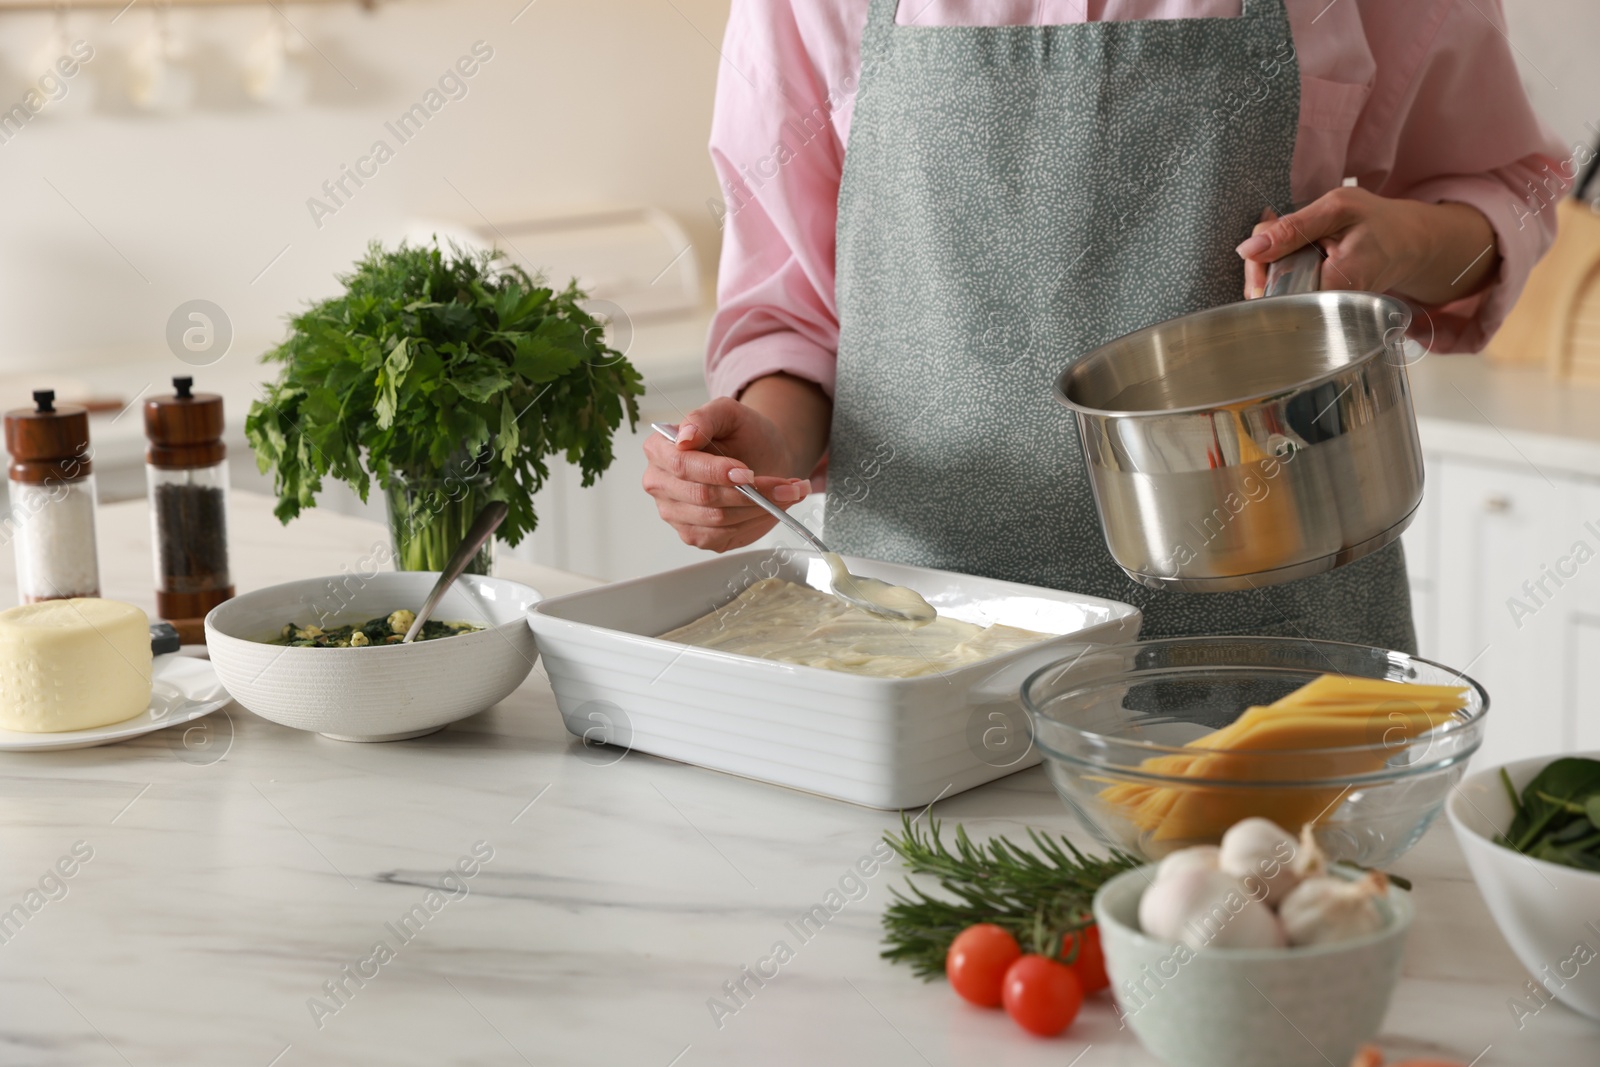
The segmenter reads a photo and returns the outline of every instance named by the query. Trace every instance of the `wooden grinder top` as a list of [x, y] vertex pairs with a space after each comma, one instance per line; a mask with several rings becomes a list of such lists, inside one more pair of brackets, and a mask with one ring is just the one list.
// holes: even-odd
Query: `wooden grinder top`
[[148, 440], [147, 463], [160, 469], [175, 470], [206, 468], [222, 462], [227, 454], [222, 438], [224, 429], [223, 399], [219, 394], [192, 393], [193, 378], [182, 376], [173, 378], [175, 394], [149, 398], [144, 405], [144, 421]]
[[11, 457], [9, 473], [11, 479], [20, 483], [37, 485], [55, 481], [66, 482], [78, 481], [93, 472], [90, 457], [88, 409], [75, 405], [55, 405], [54, 390], [38, 390], [33, 393], [35, 407], [14, 409], [4, 415], [5, 445]]

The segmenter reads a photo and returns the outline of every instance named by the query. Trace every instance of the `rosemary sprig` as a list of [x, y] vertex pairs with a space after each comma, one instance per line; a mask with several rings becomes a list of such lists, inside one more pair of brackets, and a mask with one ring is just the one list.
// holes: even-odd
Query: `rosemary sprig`
[[1054, 838], [1027, 830], [1037, 854], [998, 836], [981, 845], [973, 843], [962, 826], [956, 826], [954, 852], [941, 841], [939, 822], [931, 820], [928, 831], [919, 830], [903, 812], [901, 835], [885, 835], [885, 841], [899, 855], [912, 874], [933, 876], [949, 898], [932, 895], [908, 880], [906, 893], [891, 887], [892, 902], [884, 913], [885, 945], [881, 957], [908, 965], [925, 981], [943, 975], [946, 954], [953, 939], [967, 926], [981, 922], [993, 922], [1015, 935], [1025, 951], [1057, 956], [1066, 936], [1093, 923], [1091, 904], [1096, 889], [1111, 877], [1138, 864], [1136, 857], [1115, 850], [1104, 859], [1087, 857], [1064, 837]]

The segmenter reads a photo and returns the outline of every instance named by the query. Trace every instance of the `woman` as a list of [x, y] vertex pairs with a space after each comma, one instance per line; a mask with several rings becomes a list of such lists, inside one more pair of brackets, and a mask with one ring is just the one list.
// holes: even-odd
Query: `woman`
[[1051, 396], [1053, 379], [1073, 357], [1146, 324], [1260, 293], [1267, 264], [1312, 240], [1326, 249], [1323, 287], [1389, 291], [1419, 306], [1420, 338], [1437, 351], [1477, 351], [1498, 326], [1554, 232], [1554, 212], [1539, 210], [1562, 190], [1560, 151], [1527, 106], [1493, 0], [797, 0], [735, 0], [726, 36], [711, 149], [727, 197], [719, 308], [711, 330], [707, 372], [716, 400], [686, 416], [678, 445], [651, 439], [645, 487], [685, 542], [719, 552], [751, 543], [773, 525], [731, 487], [746, 483], [788, 506], [828, 479], [827, 538], [843, 552], [1098, 594], [1142, 607], [1145, 637], [1224, 632], [1302, 635], [1415, 650], [1405, 566], [1399, 543], [1328, 574], [1251, 592], [1198, 595], [1149, 591], [1129, 581], [1111, 560], [1099, 528], [1073, 423]]

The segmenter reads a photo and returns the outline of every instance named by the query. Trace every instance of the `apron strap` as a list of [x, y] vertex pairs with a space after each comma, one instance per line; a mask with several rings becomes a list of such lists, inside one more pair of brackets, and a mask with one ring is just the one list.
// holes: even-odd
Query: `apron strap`
[[1287, 19], [1286, 0], [1242, 0], [1240, 19], [1254, 19], [1261, 20], [1277, 18]]
[[888, 27], [892, 28], [895, 24], [899, 0], [870, 0], [869, 11], [867, 25], [871, 27]]

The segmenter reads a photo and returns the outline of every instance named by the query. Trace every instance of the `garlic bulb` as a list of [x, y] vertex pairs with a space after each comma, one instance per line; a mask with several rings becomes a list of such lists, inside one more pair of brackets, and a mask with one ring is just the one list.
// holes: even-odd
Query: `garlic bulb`
[[1139, 901], [1139, 922], [1145, 934], [1165, 940], [1181, 942], [1196, 950], [1208, 947], [1227, 948], [1277, 948], [1285, 945], [1285, 933], [1270, 908], [1250, 895], [1238, 879], [1218, 869], [1192, 862], [1160, 873]]
[[1222, 836], [1218, 862], [1223, 870], [1241, 880], [1251, 894], [1274, 906], [1300, 883], [1302, 876], [1295, 868], [1298, 850], [1294, 838], [1275, 823], [1265, 818], [1252, 817], [1235, 824]]
[[1306, 879], [1286, 896], [1279, 910], [1279, 917], [1290, 944], [1296, 946], [1337, 942], [1375, 933], [1384, 926], [1384, 917], [1377, 904], [1377, 899], [1387, 894], [1388, 878], [1381, 872], [1372, 871], [1357, 881], [1346, 881], [1335, 877], [1317, 876]]
[[1217, 846], [1207, 845], [1200, 845], [1177, 850], [1164, 857], [1160, 862], [1157, 871], [1158, 880], [1178, 870], [1193, 867], [1215, 870], [1219, 867], [1220, 850]]
[[1314, 824], [1307, 822], [1301, 829], [1299, 849], [1294, 858], [1292, 866], [1295, 873], [1300, 881], [1313, 877], [1326, 875], [1328, 864], [1327, 858], [1315, 839]]

